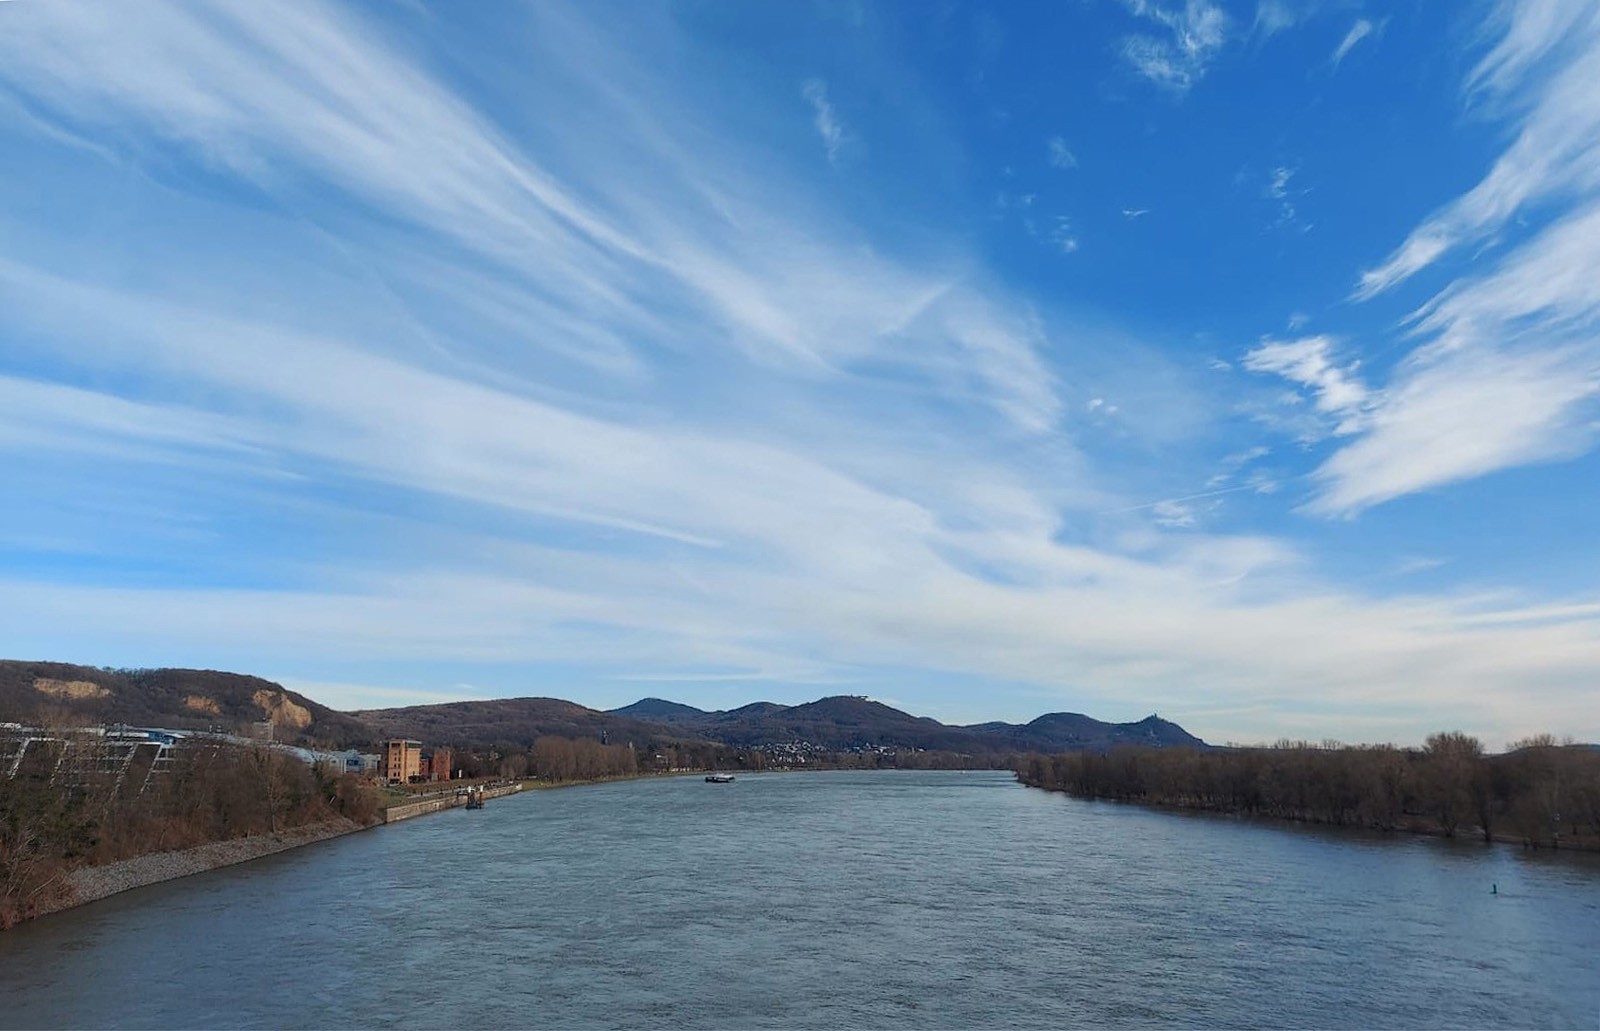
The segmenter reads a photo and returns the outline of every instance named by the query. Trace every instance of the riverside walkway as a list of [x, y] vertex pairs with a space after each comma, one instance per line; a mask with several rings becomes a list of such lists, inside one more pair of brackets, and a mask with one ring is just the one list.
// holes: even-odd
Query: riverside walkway
[[[381, 821], [386, 824], [393, 823], [436, 812], [465, 805], [471, 795], [457, 789], [452, 789], [422, 796], [415, 800], [388, 807], [382, 810]], [[487, 800], [506, 796], [523, 790], [520, 782], [482, 787], [480, 796]]]

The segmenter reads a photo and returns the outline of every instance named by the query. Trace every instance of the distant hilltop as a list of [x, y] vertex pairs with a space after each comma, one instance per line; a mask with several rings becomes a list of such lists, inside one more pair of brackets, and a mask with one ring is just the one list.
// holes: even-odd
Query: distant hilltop
[[934, 751], [969, 752], [1068, 751], [1105, 748], [1122, 744], [1206, 747], [1206, 743], [1176, 724], [1153, 715], [1133, 723], [1109, 723], [1076, 713], [1049, 713], [1023, 725], [994, 722], [966, 726], [943, 724], [929, 717], [916, 717], [887, 705], [857, 696], [835, 696], [796, 706], [759, 702], [730, 710], [709, 712], [664, 699], [648, 698], [610, 712], [616, 716], [665, 723], [726, 744], [750, 746], [808, 740], [827, 748], [853, 748], [875, 745], [894, 745]]
[[265, 679], [220, 671], [177, 669], [111, 669], [55, 663], [0, 660], [0, 721], [71, 720], [191, 729], [271, 724], [278, 740], [345, 746], [365, 745], [396, 736], [464, 747], [527, 746], [540, 736], [630, 741], [697, 740], [740, 747], [801, 746], [825, 750], [899, 749], [974, 754], [1100, 750], [1118, 745], [1208, 747], [1178, 725], [1154, 715], [1133, 723], [1109, 723], [1076, 713], [1048, 713], [1026, 724], [947, 725], [859, 696], [834, 696], [795, 706], [758, 701], [732, 710], [708, 711], [657, 697], [605, 712], [555, 698], [511, 698], [340, 712]]

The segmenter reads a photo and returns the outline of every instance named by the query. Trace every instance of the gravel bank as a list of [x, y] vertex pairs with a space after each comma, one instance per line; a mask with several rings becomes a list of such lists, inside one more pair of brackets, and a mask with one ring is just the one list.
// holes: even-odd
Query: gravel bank
[[62, 909], [91, 902], [119, 892], [255, 859], [363, 829], [361, 825], [349, 820], [335, 820], [279, 833], [212, 843], [185, 850], [151, 854], [101, 866], [84, 868], [73, 872], [69, 879], [71, 897], [53, 909]]

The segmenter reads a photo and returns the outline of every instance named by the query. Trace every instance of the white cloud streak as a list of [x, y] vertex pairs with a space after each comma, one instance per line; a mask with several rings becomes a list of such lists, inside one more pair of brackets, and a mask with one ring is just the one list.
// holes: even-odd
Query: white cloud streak
[[836, 163], [845, 137], [843, 128], [827, 95], [827, 85], [824, 80], [812, 78], [802, 84], [801, 95], [812, 106], [814, 127], [822, 140], [829, 162]]
[[1493, 101], [1526, 109], [1514, 141], [1477, 185], [1420, 224], [1383, 264], [1362, 274], [1355, 296], [1369, 298], [1390, 289], [1453, 250], [1490, 237], [1526, 208], [1542, 201], [1600, 190], [1600, 8], [1585, 0], [1555, 0], [1543, 4], [1500, 3], [1496, 15], [1506, 26], [1505, 36], [1475, 69], [1470, 82]]
[[[1309, 507], [1316, 512], [1348, 515], [1395, 498], [1528, 463], [1572, 458], [1594, 445], [1594, 404], [1600, 393], [1600, 227], [1600, 10], [1591, 3], [1558, 1], [1544, 4], [1500, 4], [1492, 21], [1503, 35], [1469, 78], [1469, 86], [1515, 114], [1516, 137], [1482, 181], [1419, 225], [1384, 265], [1363, 275], [1356, 295], [1365, 298], [1390, 289], [1457, 248], [1499, 233], [1515, 240], [1507, 252], [1484, 271], [1466, 274], [1447, 285], [1411, 317], [1412, 331], [1422, 341], [1400, 365], [1370, 412], [1361, 436], [1331, 457], [1315, 474], [1321, 490]], [[1554, 209], [1529, 232], [1516, 231], [1509, 223], [1540, 202]]]
[[1069, 170], [1077, 167], [1078, 160], [1063, 138], [1058, 136], [1050, 138], [1047, 142], [1047, 159], [1050, 166], [1060, 170]]
[[1308, 509], [1323, 514], [1350, 514], [1397, 497], [1532, 462], [1572, 457], [1593, 443], [1593, 429], [1573, 426], [1572, 413], [1600, 394], [1600, 368], [1591, 357], [1570, 352], [1533, 350], [1517, 353], [1476, 347], [1453, 354], [1437, 353], [1414, 360], [1399, 382], [1388, 388], [1384, 402], [1370, 414], [1367, 433], [1332, 456], [1314, 475], [1323, 489]]
[[1323, 5], [1326, 0], [1258, 0], [1252, 30], [1264, 37], [1269, 37], [1310, 19]]
[[[1326, 592], [1293, 576], [1294, 555], [1271, 541], [1211, 536], [1136, 559], [1061, 541], [1058, 520], [1036, 488], [998, 468], [962, 471], [960, 494], [923, 500], [839, 473], [804, 454], [661, 427], [627, 427], [566, 412], [361, 353], [336, 340], [311, 339], [5, 268], [6, 301], [39, 332], [84, 340], [88, 312], [134, 330], [99, 342], [81, 358], [189, 378], [210, 395], [236, 398], [229, 415], [157, 420], [143, 436], [168, 452], [209, 447], [220, 437], [270, 465], [306, 459], [358, 476], [550, 519], [574, 520], [651, 537], [672, 553], [626, 556], [495, 546], [492, 571], [320, 569], [340, 586], [322, 590], [136, 589], [10, 581], [0, 595], [6, 633], [48, 642], [63, 627], [93, 620], [137, 655], [150, 639], [178, 652], [222, 647], [244, 655], [287, 649], [301, 662], [329, 659], [590, 662], [598, 652], [617, 664], [860, 671], [894, 663], [1067, 687], [1183, 710], [1191, 681], [1231, 696], [1282, 703], [1306, 691], [1328, 701], [1382, 707], [1372, 684], [1405, 682], [1418, 709], [1447, 704], [1483, 729], [1549, 726], [1556, 710], [1509, 703], [1501, 687], [1522, 678], [1574, 683], [1600, 659], [1600, 628], [1582, 620], [1556, 626], [1479, 628], [1476, 602], [1390, 602]], [[74, 412], [96, 412], [96, 397], [14, 380], [5, 396], [21, 422], [70, 421]], [[151, 413], [103, 398], [117, 418], [77, 422], [70, 447], [119, 446]], [[1170, 499], [1151, 507], [1156, 525], [1193, 530], [1191, 499]]]
[[1197, 519], [1192, 506], [1172, 500], [1162, 500], [1151, 507], [1152, 519], [1159, 525], [1170, 528], [1191, 528], [1196, 525]]
[[1330, 61], [1334, 67], [1338, 67], [1354, 47], [1374, 33], [1375, 25], [1369, 18], [1358, 18], [1352, 25], [1331, 56]]
[[1335, 419], [1331, 432], [1338, 436], [1350, 435], [1362, 429], [1365, 415], [1372, 403], [1370, 392], [1357, 374], [1360, 362], [1352, 361], [1340, 366], [1332, 357], [1337, 341], [1325, 334], [1292, 340], [1267, 340], [1244, 356], [1243, 365], [1252, 371], [1279, 375], [1311, 391], [1316, 409]]
[[1184, 94], [1201, 79], [1226, 42], [1230, 21], [1223, 9], [1209, 0], [1187, 0], [1180, 6], [1171, 7], [1148, 0], [1123, 0], [1124, 6], [1135, 16], [1160, 26], [1165, 32], [1159, 35], [1144, 33], [1129, 36], [1122, 43], [1122, 55], [1137, 73], [1156, 84], [1178, 94]]
[[[974, 379], [991, 392], [996, 408], [1037, 432], [1059, 413], [1050, 377], [1033, 353], [1039, 342], [1027, 318], [1005, 314], [979, 290], [933, 271], [909, 269], [860, 247], [848, 227], [817, 220], [792, 221], [773, 214], [796, 206], [793, 192], [780, 204], [757, 178], [724, 181], [708, 194], [704, 170], [668, 203], [656, 181], [641, 181], [627, 166], [585, 182], [586, 197], [562, 182], [456, 97], [388, 49], [366, 23], [311, 2], [286, 12], [245, 3], [152, 4], [131, 22], [116, 4], [90, 3], [30, 10], [0, 41], [1, 75], [84, 127], [127, 121], [197, 148], [211, 160], [267, 188], [286, 189], [292, 175], [321, 180], [390, 216], [439, 234], [499, 264], [537, 302], [591, 322], [595, 310], [629, 331], [661, 334], [660, 308], [690, 304], [723, 326], [726, 345], [802, 376], [830, 375], [859, 363], [887, 360], [905, 370], [946, 379], [949, 388], [969, 393]], [[672, 118], [627, 111], [628, 117], [652, 123], [660, 168], [681, 161], [681, 147], [662, 136]], [[596, 68], [585, 88], [604, 88]], [[909, 333], [923, 346], [901, 346]]]
[[[0, 77], [76, 130], [123, 147], [193, 148], [222, 176], [281, 195], [333, 190], [356, 253], [378, 252], [400, 232], [454, 272], [398, 254], [365, 258], [400, 281], [494, 286], [440, 317], [439, 355], [402, 349], [383, 322], [365, 331], [324, 325], [276, 294], [272, 263], [238, 287], [262, 305], [244, 313], [198, 262], [134, 284], [108, 282], [64, 252], [37, 256], [0, 244], [0, 300], [12, 328], [7, 358], [45, 371], [0, 377], [0, 445], [44, 457], [94, 454], [149, 468], [214, 461], [186, 503], [203, 504], [218, 482], [269, 474], [348, 492], [382, 489], [374, 505], [417, 511], [425, 528], [397, 543], [381, 571], [357, 561], [269, 556], [278, 579], [268, 586], [66, 583], [11, 574], [0, 587], [0, 644], [68, 650], [87, 625], [135, 662], [226, 654], [267, 673], [286, 660], [570, 664], [615, 672], [715, 669], [812, 678], [898, 668], [1025, 682], [1112, 714], [1137, 696], [1138, 712], [1312, 702], [1351, 708], [1344, 733], [1397, 723], [1420, 736], [1446, 706], [1468, 730], [1592, 729], [1571, 716], [1600, 659], [1600, 623], [1578, 598], [1557, 618], [1517, 619], [1517, 598], [1375, 598], [1320, 582], [1282, 541], [1199, 532], [1184, 497], [1104, 519], [1153, 533], [1134, 548], [1077, 542], [1066, 524], [1112, 507], [1056, 424], [1063, 418], [1040, 317], [953, 259], [928, 268], [886, 255], [761, 167], [693, 147], [670, 94], [635, 88], [621, 104], [605, 88], [631, 69], [609, 48], [581, 49], [576, 94], [609, 116], [548, 160], [465, 104], [399, 46], [344, 10], [149, 4], [130, 17], [120, 5], [36, 5], [0, 42]], [[601, 352], [586, 368], [607, 388], [585, 393], [462, 371], [485, 354], [450, 331], [464, 323], [514, 324], [548, 312], [563, 355]], [[1324, 342], [1263, 342], [1255, 362], [1309, 389], [1329, 418], [1355, 418], [1360, 383]], [[1461, 291], [1421, 316], [1447, 327], [1515, 307], [1492, 292]], [[1185, 61], [1209, 54], [1209, 5], [1189, 4], [1169, 46]], [[686, 366], [695, 391], [673, 407], [651, 382]], [[735, 402], [761, 408], [772, 423], [742, 425]], [[731, 375], [723, 395], [698, 378], [707, 367]], [[1204, 733], [1245, 736], [1253, 727], [1196, 725]], [[577, 49], [558, 32], [550, 49]]]

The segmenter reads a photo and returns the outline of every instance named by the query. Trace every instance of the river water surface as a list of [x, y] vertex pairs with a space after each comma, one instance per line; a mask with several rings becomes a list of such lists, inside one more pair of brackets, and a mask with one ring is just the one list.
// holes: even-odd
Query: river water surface
[[1386, 838], [1084, 802], [1021, 787], [1002, 773], [836, 773], [743, 775], [731, 786], [669, 777], [511, 796], [476, 812], [456, 810], [115, 897], [0, 934], [0, 1027], [716, 1027], [720, 1028], [1234, 1026], [1337, 1027], [1600, 1027], [1600, 863], [1414, 837]]

